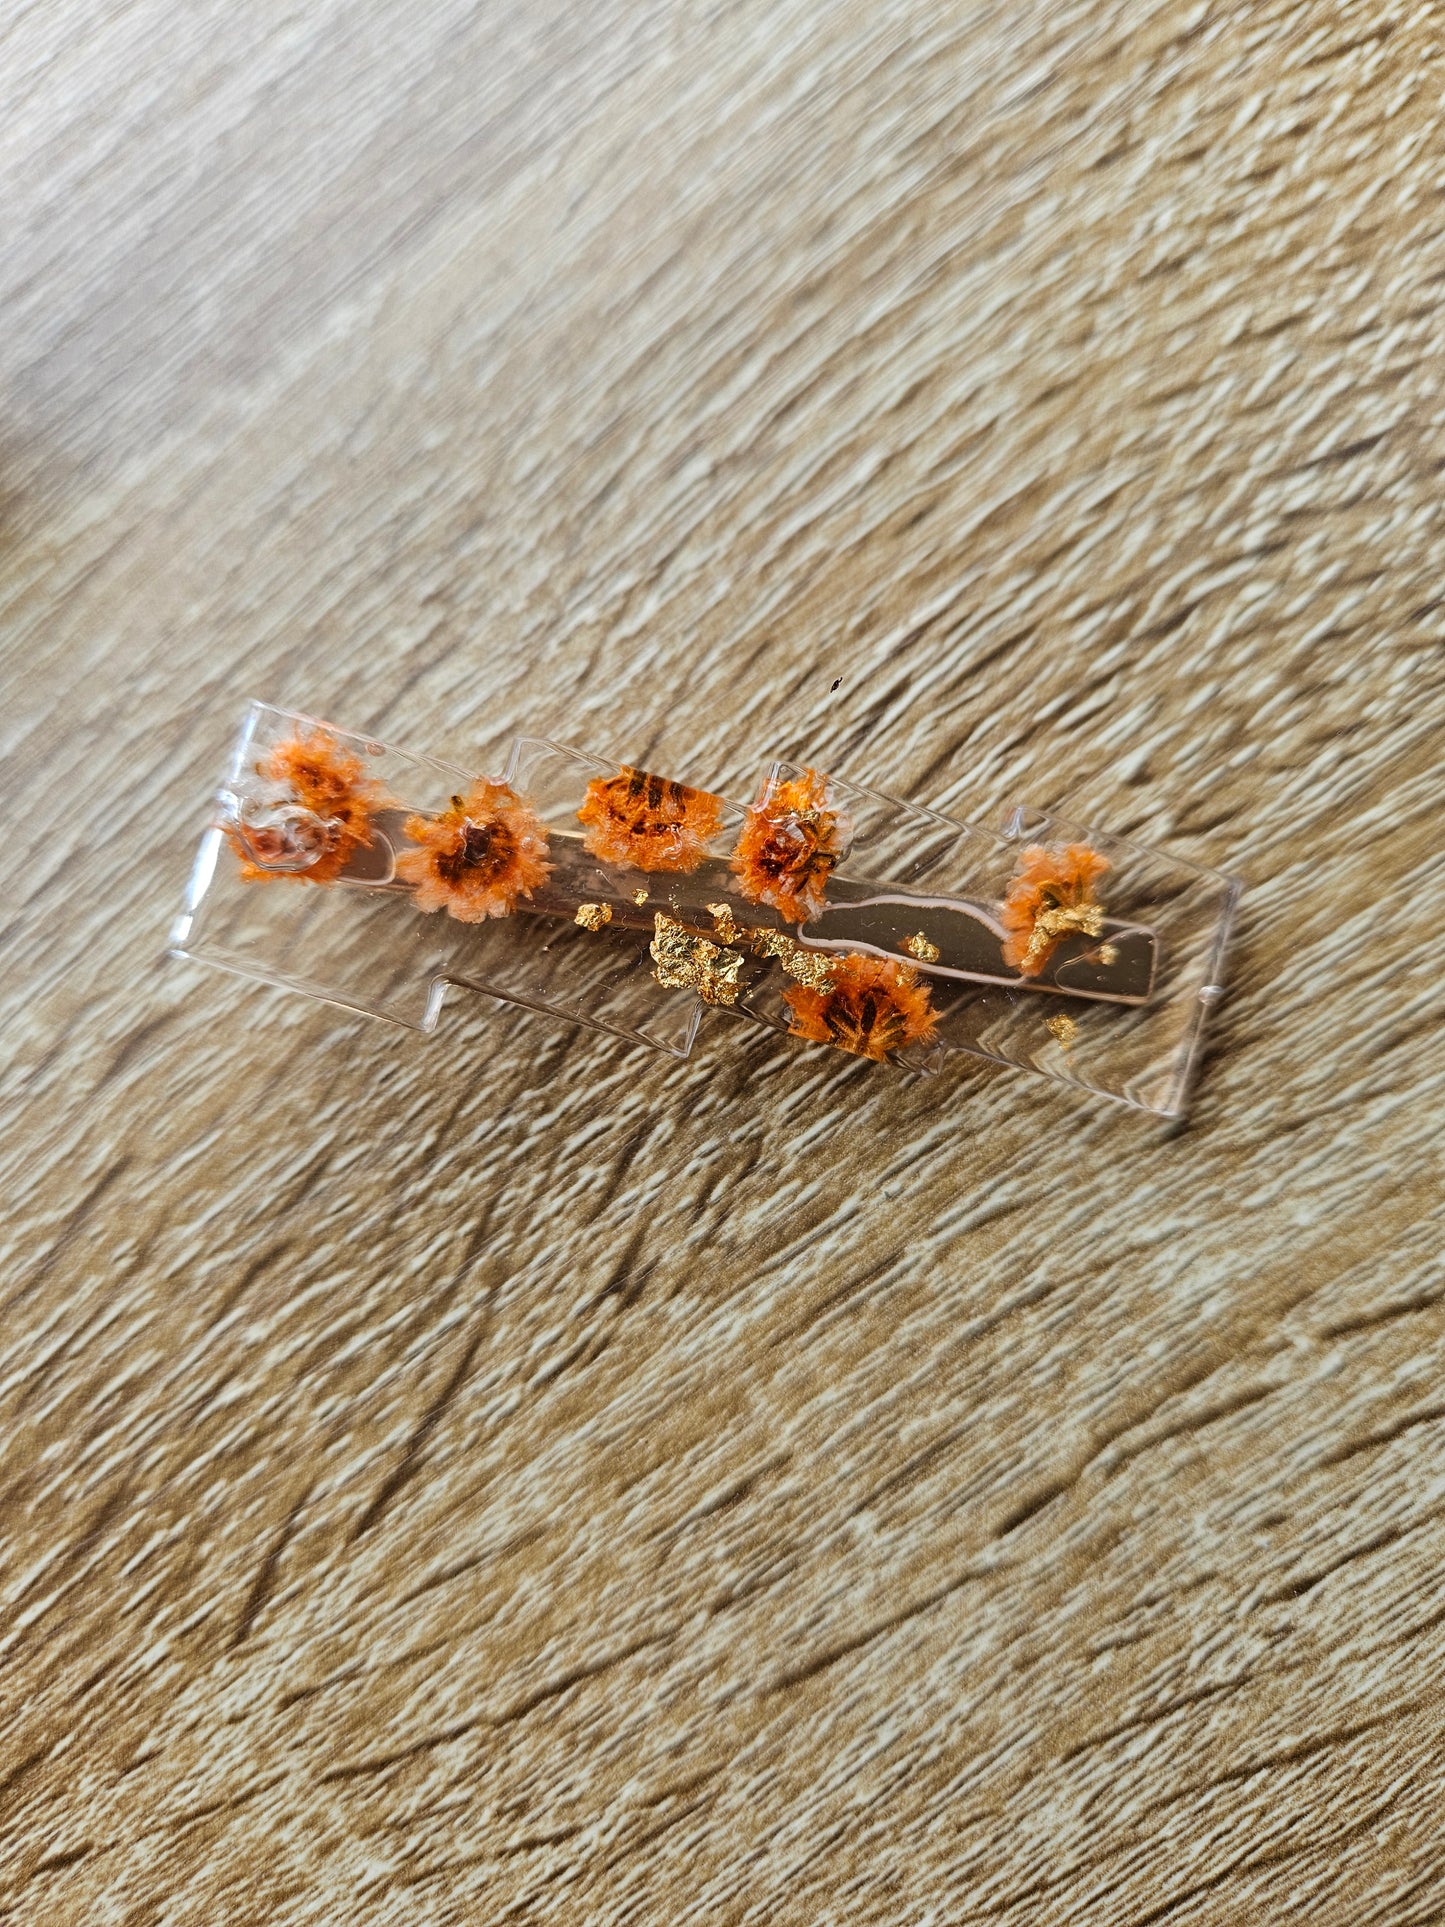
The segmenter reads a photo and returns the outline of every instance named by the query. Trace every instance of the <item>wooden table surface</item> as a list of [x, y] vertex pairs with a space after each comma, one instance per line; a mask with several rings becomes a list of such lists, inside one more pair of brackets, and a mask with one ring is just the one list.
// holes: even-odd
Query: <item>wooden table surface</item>
[[[1445, 1911], [1445, 1276], [1441, 1267], [1442, 595], [1441, 10], [1295, 0], [884, 0], [15, 0], [0, 28], [0, 590], [5, 768], [0, 1917], [23, 1924], [476, 1923], [1424, 1923]], [[165, 934], [241, 700], [253, 693], [482, 768], [522, 729], [744, 786], [777, 753], [962, 812], [1030, 797], [1245, 877], [1241, 938], [1190, 1124], [1180, 1131], [966, 1059], [925, 1082], [716, 1021], [686, 1063], [467, 998], [427, 1040], [163, 959]]]

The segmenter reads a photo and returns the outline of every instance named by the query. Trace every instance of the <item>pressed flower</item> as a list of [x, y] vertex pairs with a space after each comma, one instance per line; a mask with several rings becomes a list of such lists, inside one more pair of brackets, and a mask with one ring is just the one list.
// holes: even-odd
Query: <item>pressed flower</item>
[[823, 908], [827, 881], [847, 846], [851, 828], [844, 814], [827, 806], [827, 776], [806, 768], [799, 777], [774, 783], [760, 803], [750, 808], [730, 866], [739, 877], [739, 889], [750, 901], [768, 905], [790, 921], [802, 923]]
[[243, 878], [254, 880], [286, 875], [322, 884], [336, 880], [356, 850], [373, 842], [372, 816], [390, 803], [384, 787], [367, 773], [363, 760], [322, 727], [307, 735], [284, 740], [256, 763], [256, 775], [285, 794], [263, 806], [246, 806], [222, 827], [241, 861]]
[[821, 990], [802, 984], [790, 985], [783, 993], [792, 1014], [790, 1033], [878, 1061], [892, 1051], [932, 1039], [937, 1023], [929, 989], [911, 966], [889, 959], [849, 954], [831, 959], [829, 986]]
[[577, 816], [587, 828], [583, 847], [600, 861], [650, 872], [691, 872], [697, 868], [722, 824], [722, 802], [717, 796], [625, 765], [614, 778], [592, 780]]
[[522, 896], [529, 897], [551, 872], [546, 832], [530, 806], [508, 784], [483, 778], [464, 795], [453, 795], [449, 809], [434, 817], [414, 815], [405, 822], [406, 834], [417, 847], [397, 856], [396, 877], [415, 886], [415, 904], [426, 913], [444, 909], [454, 918], [469, 924], [510, 914]]
[[1057, 850], [1037, 845], [1026, 847], [1003, 902], [1000, 920], [1010, 933], [1003, 947], [1004, 960], [1027, 977], [1039, 976], [1062, 938], [1074, 932], [1099, 937], [1103, 928], [1103, 908], [1094, 898], [1094, 884], [1111, 867], [1107, 859], [1085, 844], [1073, 844]]

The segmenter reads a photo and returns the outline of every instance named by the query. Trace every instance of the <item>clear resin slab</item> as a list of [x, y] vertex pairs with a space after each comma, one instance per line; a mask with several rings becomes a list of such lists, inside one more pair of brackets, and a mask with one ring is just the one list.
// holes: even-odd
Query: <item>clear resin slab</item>
[[954, 820], [798, 765], [770, 764], [750, 805], [546, 739], [519, 739], [502, 774], [491, 778], [260, 703], [248, 709], [171, 938], [174, 953], [428, 1032], [436, 1025], [448, 985], [469, 989], [686, 1056], [707, 1005], [790, 1036], [927, 1074], [957, 1050], [1039, 1073], [1168, 1117], [1183, 1111], [1208, 1012], [1221, 993], [1222, 959], [1238, 888], [1232, 880], [1069, 822], [1014, 811], [998, 829]]

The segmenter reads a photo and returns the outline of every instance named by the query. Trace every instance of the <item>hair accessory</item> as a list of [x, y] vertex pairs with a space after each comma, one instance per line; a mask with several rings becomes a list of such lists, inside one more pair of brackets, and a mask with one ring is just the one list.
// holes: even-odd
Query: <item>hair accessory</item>
[[1183, 1109], [1239, 888], [1233, 880], [1105, 835], [1014, 809], [997, 828], [961, 822], [798, 765], [770, 764], [752, 805], [547, 740], [519, 739], [501, 776], [482, 776], [259, 703], [250, 706], [171, 941], [174, 952], [427, 1031], [435, 1027], [447, 985], [461, 986], [686, 1055], [705, 1006], [861, 1057], [930, 1072], [956, 1049], [1041, 1073], [1167, 1116]]

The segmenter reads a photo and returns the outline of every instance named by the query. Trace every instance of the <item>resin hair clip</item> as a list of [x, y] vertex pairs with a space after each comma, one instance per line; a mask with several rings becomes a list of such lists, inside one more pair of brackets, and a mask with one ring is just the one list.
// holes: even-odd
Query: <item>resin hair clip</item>
[[550, 741], [519, 739], [501, 777], [482, 776], [259, 703], [249, 708], [172, 937], [173, 952], [430, 1032], [451, 984], [686, 1055], [706, 1005], [804, 1040], [926, 1073], [956, 1049], [1051, 1076], [1165, 1116], [1183, 1110], [1239, 887], [1231, 879], [1064, 822], [1014, 809], [997, 829], [957, 821], [803, 767], [774, 762], [750, 805]]

